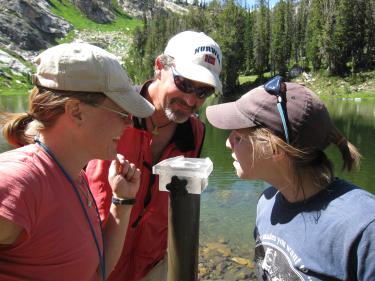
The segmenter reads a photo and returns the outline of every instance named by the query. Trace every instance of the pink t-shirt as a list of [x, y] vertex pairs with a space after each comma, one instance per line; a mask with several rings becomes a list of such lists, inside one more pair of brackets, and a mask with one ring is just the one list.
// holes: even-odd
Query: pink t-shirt
[[[53, 160], [49, 157], [39, 145], [29, 145], [21, 148], [0, 154], [0, 216], [16, 223], [24, 228], [22, 238], [17, 241], [15, 245], [8, 247], [0, 247], [0, 280], [15, 281], [23, 280], [76, 281], [96, 281], [99, 262], [98, 252], [90, 228], [78, 199], [69, 182]], [[94, 205], [89, 208], [85, 184], [81, 181], [75, 185], [80, 189], [80, 195], [94, 227], [99, 244], [102, 249], [102, 239], [99, 224]]]

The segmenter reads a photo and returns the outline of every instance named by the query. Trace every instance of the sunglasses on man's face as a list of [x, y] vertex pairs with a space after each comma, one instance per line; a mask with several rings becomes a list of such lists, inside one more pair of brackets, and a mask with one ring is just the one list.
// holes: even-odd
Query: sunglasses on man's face
[[187, 94], [190, 94], [195, 93], [198, 98], [200, 99], [204, 99], [208, 97], [214, 93], [215, 92], [215, 88], [211, 87], [197, 87], [193, 86], [193, 82], [190, 80], [178, 74], [174, 68], [175, 67], [171, 67], [175, 85], [181, 91]]

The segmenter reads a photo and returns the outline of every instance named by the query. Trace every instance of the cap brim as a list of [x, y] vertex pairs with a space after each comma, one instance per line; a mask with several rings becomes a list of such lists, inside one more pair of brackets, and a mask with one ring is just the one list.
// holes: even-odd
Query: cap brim
[[177, 60], [175, 63], [175, 68], [178, 73], [184, 77], [188, 79], [204, 83], [213, 86], [218, 91], [222, 94], [222, 84], [221, 84], [219, 76], [215, 73], [209, 69], [203, 66], [191, 63], [183, 62], [179, 63]]
[[145, 99], [139, 94], [135, 92], [130, 93], [118, 92], [106, 92], [105, 94], [114, 102], [123, 109], [135, 116], [138, 117], [144, 118], [152, 115], [155, 109], [153, 105]]
[[209, 122], [215, 127], [221, 129], [225, 129], [229, 130], [246, 128], [258, 126], [242, 113], [241, 113], [237, 107], [236, 102], [230, 102], [226, 103], [217, 105], [209, 106], [206, 109], [206, 116]]

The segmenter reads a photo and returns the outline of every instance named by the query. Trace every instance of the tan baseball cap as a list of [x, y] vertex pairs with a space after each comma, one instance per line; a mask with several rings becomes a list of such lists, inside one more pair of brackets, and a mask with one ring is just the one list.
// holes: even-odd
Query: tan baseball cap
[[115, 103], [126, 111], [138, 117], [146, 117], [151, 115], [154, 111], [154, 106], [150, 103], [134, 90], [132, 82], [123, 68], [120, 64], [115, 56], [100, 48], [86, 43], [66, 43], [47, 49], [38, 56], [35, 61], [37, 65], [37, 72], [33, 76], [33, 84], [51, 89], [81, 92], [98, 92], [103, 93]]
[[222, 67], [222, 53], [220, 47], [213, 39], [202, 32], [189, 31], [185, 31], [175, 35], [169, 40], [163, 53], [174, 58], [175, 62], [175, 69], [179, 74], [188, 79], [205, 83], [214, 87], [217, 91], [222, 92], [222, 85], [219, 77]]

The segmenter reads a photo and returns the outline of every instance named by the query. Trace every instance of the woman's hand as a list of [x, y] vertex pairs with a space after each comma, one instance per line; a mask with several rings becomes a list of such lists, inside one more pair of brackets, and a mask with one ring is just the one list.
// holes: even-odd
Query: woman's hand
[[109, 171], [108, 179], [114, 196], [118, 198], [125, 199], [130, 199], [135, 198], [136, 194], [138, 191], [140, 183], [140, 171], [133, 163], [129, 163], [122, 154], [117, 154], [117, 159], [113, 160], [110, 166]]

